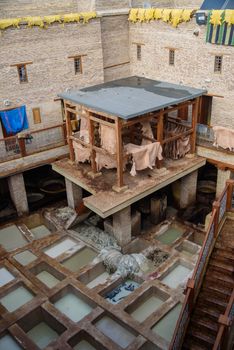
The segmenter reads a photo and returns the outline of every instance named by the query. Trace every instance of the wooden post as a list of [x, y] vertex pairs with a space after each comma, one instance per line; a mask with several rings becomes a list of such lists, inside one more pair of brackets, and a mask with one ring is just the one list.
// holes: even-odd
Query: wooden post
[[69, 147], [70, 159], [73, 163], [75, 160], [75, 156], [74, 152], [73, 145], [72, 141], [70, 137], [72, 136], [72, 129], [71, 122], [70, 113], [66, 108], [66, 102], [64, 102], [64, 106], [66, 121], [67, 140]]
[[218, 234], [219, 224], [219, 220], [220, 206], [220, 202], [216, 201], [214, 202], [213, 203], [213, 209], [216, 209], [216, 214], [214, 220], [214, 237], [216, 238]]
[[123, 180], [123, 158], [122, 139], [122, 127], [120, 118], [117, 118], [116, 121], [116, 149], [117, 155], [116, 153], [117, 159], [117, 186], [120, 190], [124, 185]]
[[66, 146], [67, 142], [67, 135], [66, 124], [63, 124], [62, 126], [62, 130], [64, 139], [64, 143]]
[[91, 155], [91, 161], [92, 173], [95, 174], [97, 173], [97, 167], [95, 157], [96, 159], [96, 153], [93, 147], [94, 145], [95, 147], [95, 142], [94, 127], [94, 123], [92, 119], [91, 121], [91, 114], [92, 113], [88, 112], [89, 130], [89, 140]]
[[193, 154], [195, 153], [196, 147], [196, 128], [198, 116], [199, 108], [200, 98], [196, 98], [194, 105], [193, 103], [192, 112], [192, 124], [193, 134], [192, 132], [190, 141], [191, 147], [190, 153]]
[[20, 151], [22, 157], [25, 157], [27, 155], [26, 152], [25, 139], [23, 138], [18, 138], [18, 142]]
[[[164, 110], [161, 110], [159, 115], [157, 127], [157, 141], [160, 142], [161, 146], [163, 147], [162, 143], [163, 139], [164, 125]], [[157, 163], [157, 168], [161, 168], [162, 166], [162, 160], [158, 160], [157, 158], [156, 165]]]
[[227, 187], [228, 185], [227, 192], [227, 199], [226, 210], [229, 211], [232, 209], [232, 201], [234, 186], [234, 180], [229, 179], [229, 180], [226, 181]]

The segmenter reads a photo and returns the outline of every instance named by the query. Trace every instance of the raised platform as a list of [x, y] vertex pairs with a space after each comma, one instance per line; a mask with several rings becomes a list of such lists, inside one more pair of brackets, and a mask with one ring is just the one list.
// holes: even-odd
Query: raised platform
[[124, 183], [129, 187], [124, 193], [117, 193], [111, 188], [115, 182], [116, 172], [109, 170], [102, 170], [102, 176], [92, 179], [87, 175], [90, 170], [90, 166], [86, 164], [73, 165], [69, 159], [63, 159], [54, 163], [51, 168], [69, 180], [91, 193], [91, 196], [84, 198], [84, 205], [103, 218], [105, 218], [125, 208], [139, 200], [155, 192], [205, 165], [207, 159], [196, 156], [191, 157], [187, 156], [185, 158], [178, 160], [164, 160], [164, 169], [145, 170], [138, 173], [134, 178], [130, 175], [128, 169], [124, 174]]

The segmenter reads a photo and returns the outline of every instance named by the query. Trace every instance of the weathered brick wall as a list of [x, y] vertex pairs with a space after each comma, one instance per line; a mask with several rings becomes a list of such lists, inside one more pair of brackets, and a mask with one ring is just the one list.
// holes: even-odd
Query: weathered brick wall
[[128, 0], [96, 0], [95, 2], [95, 6], [97, 11], [102, 10], [112, 10], [117, 9], [128, 8], [130, 4], [130, 1]]
[[163, 0], [159, 1], [155, 0], [149, 1], [151, 0], [145, 1], [147, 0], [132, 0], [132, 7], [138, 8], [142, 7], [147, 4], [148, 6], [160, 8], [173, 8], [174, 6], [174, 0]]
[[129, 28], [128, 15], [119, 15], [117, 16], [107, 16], [102, 18], [101, 21], [102, 46], [103, 50], [103, 59], [104, 73], [105, 81], [112, 80], [128, 76], [130, 75], [129, 50]]
[[[0, 74], [1, 78], [0, 91], [0, 108], [4, 108], [3, 100], [8, 99], [15, 105], [20, 105], [25, 104], [27, 108], [30, 126], [33, 129], [57, 124], [62, 121], [60, 102], [54, 102], [54, 98], [61, 92], [68, 88], [79, 88], [103, 82], [103, 60], [101, 38], [100, 19], [96, 19], [86, 25], [78, 24], [67, 24], [63, 27], [58, 24], [51, 25], [46, 30], [35, 27], [34, 28], [8, 29], [0, 37], [1, 54], [0, 63]], [[10, 64], [33, 61], [33, 63], [27, 66], [28, 78], [29, 82], [20, 84], [16, 67], [11, 67]], [[84, 54], [83, 61], [83, 74], [79, 74], [75, 75], [73, 59], [68, 59], [68, 56]], [[40, 107], [42, 119], [42, 123], [34, 125], [32, 115], [32, 107]]]
[[[77, 12], [77, 4], [78, 4], [77, 0], [65, 0], [67, 1], [61, 0], [0, 0], [0, 18], [16, 17], [35, 16], [41, 15], [60, 14], [64, 13]], [[85, 0], [87, 4], [88, 1], [89, 0]]]
[[200, 7], [203, 2], [203, 0], [192, 0], [194, 1], [186, 0], [157, 0], [159, 1], [153, 0], [132, 0], [132, 7], [142, 7], [145, 5], [152, 6], [150, 7], [165, 8], [200, 8]]
[[[224, 96], [224, 98], [213, 97], [212, 119], [210, 123], [234, 128], [233, 112], [234, 108], [234, 85], [232, 77], [234, 66], [233, 51], [233, 47], [228, 47], [210, 44], [205, 42], [206, 30], [205, 26], [198, 27], [194, 19], [190, 22], [180, 24], [177, 29], [161, 21], [155, 21], [150, 23], [136, 24], [130, 24], [130, 41], [131, 63], [131, 74], [149, 77], [149, 78], [163, 80], [176, 83], [181, 83], [200, 88], [207, 88], [208, 92], [219, 95]], [[223, 54], [223, 64], [222, 73], [214, 73], [214, 59], [216, 55]], [[134, 42], [143, 43], [142, 50], [142, 60], [137, 62], [136, 51], [136, 45], [132, 44]], [[176, 48], [175, 57], [175, 66], [169, 66], [169, 48]], [[196, 36], [192, 33], [197, 29], [201, 30], [199, 36]]]

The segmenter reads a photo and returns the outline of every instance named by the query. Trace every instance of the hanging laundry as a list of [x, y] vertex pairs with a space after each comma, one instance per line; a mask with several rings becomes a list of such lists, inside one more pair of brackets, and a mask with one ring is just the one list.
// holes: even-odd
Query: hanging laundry
[[0, 117], [8, 135], [13, 134], [15, 134], [23, 130], [28, 129], [28, 121], [26, 112], [26, 108], [25, 106], [21, 106], [21, 107], [5, 111], [0, 111]]

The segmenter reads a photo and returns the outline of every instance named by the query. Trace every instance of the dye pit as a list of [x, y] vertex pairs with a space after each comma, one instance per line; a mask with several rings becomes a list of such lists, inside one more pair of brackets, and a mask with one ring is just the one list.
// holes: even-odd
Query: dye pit
[[[51, 211], [38, 213], [0, 228], [1, 259], [0, 270], [0, 350], [13, 349], [32, 349], [49, 347], [53, 349], [126, 349], [130, 346], [136, 349], [168, 349], [184, 298], [183, 291], [187, 281], [193, 270], [202, 244], [202, 234], [175, 222], [171, 222], [159, 225], [139, 239], [134, 240], [124, 248], [124, 254], [143, 254], [145, 261], [140, 271], [124, 277], [106, 270], [99, 254], [104, 245], [117, 247], [116, 242], [103, 231], [95, 226], [95, 218], [77, 225], [75, 229], [62, 227]], [[89, 244], [87, 232], [92, 232], [92, 237], [97, 237]], [[82, 227], [86, 227], [85, 240], [81, 240]]]

